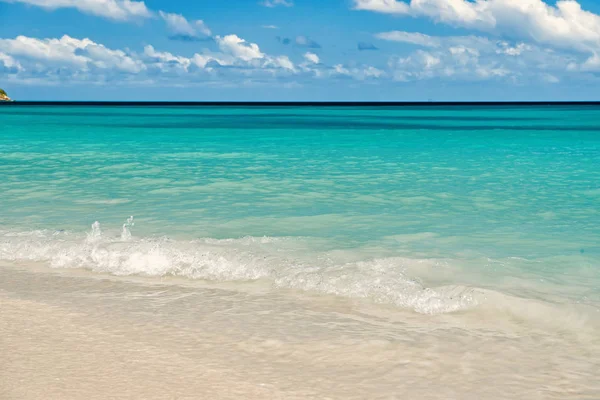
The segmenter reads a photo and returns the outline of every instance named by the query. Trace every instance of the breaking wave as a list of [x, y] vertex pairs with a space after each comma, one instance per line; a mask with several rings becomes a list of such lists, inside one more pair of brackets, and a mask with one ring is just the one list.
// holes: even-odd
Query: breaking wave
[[289, 251], [281, 244], [295, 239], [276, 238], [204, 239], [187, 241], [164, 238], [138, 238], [131, 235], [130, 228], [135, 224], [132, 216], [125, 223], [120, 234], [109, 235], [103, 233], [98, 222], [94, 223], [90, 232], [83, 236], [62, 231], [0, 232], [0, 260], [16, 262], [42, 262], [54, 268], [81, 268], [120, 276], [139, 275], [155, 277], [173, 276], [212, 281], [248, 281], [265, 280], [280, 288], [296, 289], [353, 298], [364, 298], [380, 303], [391, 304], [426, 314], [448, 313], [473, 308], [478, 304], [482, 293], [478, 290], [457, 286], [428, 288], [405, 273], [407, 267], [419, 263], [434, 263], [434, 260], [420, 260], [398, 257], [376, 258], [363, 261], [335, 262], [325, 255], [317, 254], [313, 257], [303, 257], [297, 252]]

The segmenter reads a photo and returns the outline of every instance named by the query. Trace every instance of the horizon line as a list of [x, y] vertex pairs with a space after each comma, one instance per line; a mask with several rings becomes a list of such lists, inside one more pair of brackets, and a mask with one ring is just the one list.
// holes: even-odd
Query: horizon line
[[0, 102], [0, 106], [62, 106], [100, 106], [104, 105], [109, 106], [492, 106], [521, 105], [525, 106], [588, 105], [593, 105], [600, 106], [600, 101], [91, 101], [87, 100], [83, 101], [40, 101], [36, 100], [34, 101], [22, 101]]

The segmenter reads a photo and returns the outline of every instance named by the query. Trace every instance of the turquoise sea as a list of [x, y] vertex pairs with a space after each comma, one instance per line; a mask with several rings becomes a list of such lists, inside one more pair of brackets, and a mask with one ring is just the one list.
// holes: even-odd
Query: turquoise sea
[[22, 106], [0, 107], [0, 259], [13, 262], [36, 261], [57, 268], [81, 268], [118, 275], [176, 276], [199, 280], [237, 282], [259, 281], [280, 288], [364, 299], [430, 314], [468, 310], [486, 301], [488, 292], [555, 304], [582, 305], [584, 312], [597, 316], [600, 305], [600, 106], [520, 106], [282, 107]]

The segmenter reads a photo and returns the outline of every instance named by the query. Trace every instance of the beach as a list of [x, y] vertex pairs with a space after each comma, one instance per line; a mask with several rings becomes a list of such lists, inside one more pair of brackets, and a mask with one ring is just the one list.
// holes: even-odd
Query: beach
[[13, 105], [0, 110], [5, 129], [0, 138], [0, 373], [0, 398], [5, 399], [393, 399], [596, 399], [600, 397], [600, 294], [599, 143], [597, 106], [254, 107]]
[[166, 282], [158, 283], [140, 279], [131, 280], [89, 275], [85, 272], [65, 273], [40, 272], [38, 268], [2, 267], [1, 300], [2, 399], [71, 399], [136, 398], [159, 399], [216, 398], [331, 399], [456, 398], [472, 399], [483, 398], [509, 399], [525, 396], [531, 399], [595, 398], [600, 388], [593, 372], [599, 368], [597, 327], [569, 327], [553, 332], [542, 326], [526, 326], [514, 316], [506, 315], [500, 330], [498, 322], [483, 314], [476, 318], [461, 316], [429, 318], [337, 299], [309, 298], [290, 293], [270, 294], [259, 288], [212, 288]]

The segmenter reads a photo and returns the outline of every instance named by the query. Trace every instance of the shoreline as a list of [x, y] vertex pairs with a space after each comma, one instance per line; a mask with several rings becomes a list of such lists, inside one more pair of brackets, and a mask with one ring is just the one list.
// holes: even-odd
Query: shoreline
[[0, 397], [8, 399], [102, 399], [106, 398], [185, 399], [199, 398], [226, 399], [246, 398], [251, 399], [353, 399], [402, 397], [430, 399], [463, 398], [509, 399], [526, 395], [531, 399], [589, 399], [600, 394], [600, 384], [592, 377], [600, 362], [594, 355], [600, 350], [598, 339], [579, 339], [542, 331], [518, 330], [519, 321], [510, 329], [498, 325], [498, 321], [481, 321], [479, 328], [458, 325], [469, 315], [425, 316], [399, 310], [379, 309], [379, 314], [350, 301], [324, 297], [291, 296], [277, 293], [246, 293], [233, 290], [181, 286], [173, 282], [153, 284], [114, 277], [109, 279], [89, 273], [47, 270], [22, 266], [0, 266], [0, 353], [9, 355], [0, 361]]

